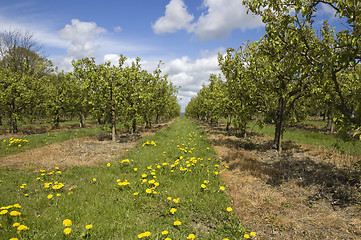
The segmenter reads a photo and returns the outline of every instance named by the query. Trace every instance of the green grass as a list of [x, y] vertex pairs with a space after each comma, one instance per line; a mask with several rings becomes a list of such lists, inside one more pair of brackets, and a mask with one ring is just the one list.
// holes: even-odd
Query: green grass
[[[349, 141], [345, 141], [338, 137], [333, 135], [327, 135], [321, 132], [312, 132], [301, 130], [290, 129], [286, 129], [283, 136], [283, 140], [295, 142], [295, 143], [306, 144], [317, 146], [321, 146], [339, 151], [339, 152], [354, 155], [361, 155], [361, 141], [352, 140]], [[275, 132], [274, 125], [267, 125], [266, 124], [264, 128], [260, 128], [253, 123], [249, 123], [249, 129], [253, 131], [259, 132], [273, 137]]]
[[[8, 212], [0, 216], [0, 239], [9, 239], [16, 236], [20, 239], [78, 239], [81, 235], [87, 239], [139, 239], [138, 235], [149, 231], [151, 235], [142, 239], [186, 239], [192, 233], [199, 239], [243, 239], [245, 229], [235, 214], [226, 210], [232, 204], [224, 191], [220, 190], [220, 186], [224, 186], [218, 173], [227, 169], [219, 163], [218, 159], [205, 134], [200, 127], [182, 116], [167, 128], [160, 131], [150, 138], [144, 140], [119, 159], [108, 164], [104, 162], [99, 167], [76, 167], [63, 170], [55, 169], [51, 171], [27, 172], [8, 169], [0, 169], [0, 207], [17, 204], [21, 205], [19, 218], [10, 216], [11, 211], [16, 210], [14, 206]], [[66, 227], [62, 224], [65, 219], [70, 219], [72, 232], [67, 236], [62, 232]], [[30, 230], [17, 232], [16, 228], [12, 226], [15, 222], [25, 225]], [[57, 191], [52, 188], [57, 182], [65, 185]], [[174, 221], [181, 221], [181, 226], [174, 226]], [[86, 231], [85, 226], [90, 224], [94, 227]], [[121, 186], [117, 183], [129, 182], [130, 184]], [[173, 208], [177, 209], [174, 215], [169, 211]], [[161, 235], [164, 230], [168, 231], [168, 235]], [[45, 183], [50, 183], [49, 188], [45, 188]], [[205, 184], [206, 188], [202, 189], [201, 184]], [[173, 199], [179, 199], [178, 204]], [[50, 194], [54, 196], [48, 200]]]
[[0, 157], [9, 155], [44, 146], [50, 144], [64, 141], [79, 137], [86, 136], [92, 136], [100, 134], [103, 130], [99, 127], [93, 127], [87, 128], [77, 129], [65, 131], [55, 132], [51, 132], [40, 134], [36, 134], [14, 138], [4, 138], [0, 139]]

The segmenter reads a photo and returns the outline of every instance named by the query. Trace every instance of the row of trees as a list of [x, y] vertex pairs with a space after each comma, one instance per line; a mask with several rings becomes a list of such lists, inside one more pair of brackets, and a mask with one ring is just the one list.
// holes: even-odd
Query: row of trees
[[[274, 146], [278, 151], [282, 149], [281, 141], [286, 122], [301, 120], [307, 115], [322, 112], [335, 122], [339, 133], [361, 130], [361, 87], [360, 76], [361, 70], [358, 64], [361, 56], [361, 21], [361, 3], [357, 1], [315, 0], [310, 1], [300, 0], [248, 0], [244, 2], [253, 13], [261, 16], [265, 26], [266, 33], [259, 41], [242, 45], [238, 50], [229, 49], [225, 55], [219, 55], [219, 65], [226, 81], [211, 74], [209, 86], [204, 86], [197, 96], [192, 99], [186, 109], [186, 115], [194, 117], [209, 119], [213, 121], [221, 117], [234, 118], [236, 125], [244, 131], [249, 119], [256, 119], [261, 126], [264, 122], [272, 122], [275, 126]], [[328, 22], [324, 21], [321, 28], [316, 30], [317, 10], [321, 9], [322, 5], [333, 8], [336, 17], [342, 25], [340, 31], [330, 27]]]
[[122, 123], [135, 133], [138, 123], [145, 124], [149, 127], [154, 122], [180, 115], [180, 107], [177, 101], [177, 88], [167, 80], [168, 75], [162, 75], [159, 66], [152, 74], [141, 68], [139, 57], [129, 66], [125, 64], [126, 58], [121, 55], [118, 66], [114, 66], [109, 62], [97, 65], [94, 58], [86, 58], [73, 62], [73, 72], [57, 72], [50, 61], [40, 55], [36, 44], [33, 40], [32, 35], [28, 33], [23, 34], [16, 31], [2, 33], [0, 38], [0, 125], [7, 122], [12, 133], [16, 133], [18, 129], [18, 121], [24, 119], [31, 121], [47, 118], [57, 128], [63, 116], [70, 118], [78, 117], [82, 128], [84, 119], [88, 115], [100, 123], [112, 124], [112, 138], [115, 139], [117, 123]]

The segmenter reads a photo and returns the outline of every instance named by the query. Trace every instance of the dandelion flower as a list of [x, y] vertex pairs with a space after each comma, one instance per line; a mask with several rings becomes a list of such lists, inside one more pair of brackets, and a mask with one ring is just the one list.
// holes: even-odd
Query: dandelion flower
[[174, 226], [180, 226], [181, 225], [181, 221], [175, 221], [174, 224]]
[[249, 239], [251, 237], [247, 234], [244, 234], [244, 238]]
[[162, 231], [162, 235], [167, 235], [168, 233], [168, 231], [164, 230], [166, 231]]
[[225, 190], [225, 187], [224, 186], [220, 186], [220, 190], [223, 191]]
[[201, 184], [201, 188], [204, 189], [206, 189], [206, 185], [205, 184]]
[[195, 239], [195, 235], [193, 234], [188, 234], [190, 235], [186, 238], [188, 239], [190, 239], [194, 240]]
[[178, 203], [179, 202], [179, 198], [175, 199], [173, 199], [174, 204], [175, 203]]
[[17, 229], [19, 231], [24, 231], [29, 230], [29, 227], [28, 227], [24, 225], [19, 225]]
[[20, 208], [22, 207], [18, 204], [17, 204], [12, 205], [16, 208]]
[[17, 227], [21, 224], [17, 222], [12, 225], [13, 227]]
[[53, 196], [54, 195], [50, 194], [46, 197], [49, 199], [53, 198]]
[[173, 214], [178, 210], [175, 208], [171, 208], [170, 212]]
[[21, 213], [17, 211], [11, 211], [10, 214], [12, 216], [17, 216], [21, 215]]
[[164, 240], [173, 240], [171, 238], [167, 238]]
[[86, 225], [85, 227], [88, 231], [89, 230], [93, 227], [90, 223], [90, 225]]
[[107, 167], [110, 167], [111, 164], [109, 163], [107, 163]]
[[63, 234], [69, 235], [71, 232], [72, 231], [71, 228], [65, 228], [63, 232], [65, 233]]
[[72, 224], [72, 221], [70, 219], [66, 219], [63, 221], [63, 225], [68, 227], [69, 226], [73, 225]]
[[96, 182], [96, 178], [91, 179], [94, 181], [92, 182]]
[[255, 232], [251, 232], [250, 234], [252, 237], [256, 236], [256, 233]]
[[151, 192], [152, 194], [152, 190], [150, 189], [146, 189], [146, 193], [150, 194]]
[[226, 211], [227, 210], [229, 212], [233, 211], [232, 210], [232, 208], [231, 207], [227, 207]]
[[18, 240], [18, 238], [10, 238], [10, 240]]
[[8, 210], [2, 210], [1, 212], [0, 210], [0, 215], [4, 215], [4, 214], [8, 213]]

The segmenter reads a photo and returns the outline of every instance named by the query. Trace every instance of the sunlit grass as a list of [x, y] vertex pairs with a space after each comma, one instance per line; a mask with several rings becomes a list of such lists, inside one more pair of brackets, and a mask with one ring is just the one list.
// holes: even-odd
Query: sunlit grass
[[[220, 179], [219, 173], [228, 169], [221, 165], [204, 132], [194, 122], [181, 117], [166, 129], [159, 131], [153, 136], [138, 143], [137, 147], [115, 161], [102, 163], [99, 167], [75, 167], [67, 169], [55, 169], [51, 171], [26, 172], [7, 169], [0, 169], [0, 191], [3, 193], [0, 200], [1, 208], [19, 203], [21, 215], [15, 218], [6, 213], [0, 216], [0, 234], [5, 240], [14, 237], [29, 239], [77, 239], [81, 236], [88, 239], [188, 239], [213, 239], [242, 239], [246, 232], [238, 218], [231, 210], [232, 205], [226, 193], [228, 189]], [[30, 229], [19, 232], [12, 226], [16, 221]], [[69, 226], [64, 226], [63, 221], [69, 219], [73, 223]], [[90, 224], [92, 229], [86, 229]]]
[[58, 142], [62, 142], [68, 140], [84, 136], [92, 136], [100, 134], [103, 130], [99, 127], [92, 127], [88, 128], [84, 128], [64, 131], [43, 133], [44, 134], [34, 134], [26, 136], [26, 135], [20, 137], [8, 138], [10, 137], [0, 139], [0, 157], [17, 153], [22, 152], [27, 150], [44, 146], [50, 144]]

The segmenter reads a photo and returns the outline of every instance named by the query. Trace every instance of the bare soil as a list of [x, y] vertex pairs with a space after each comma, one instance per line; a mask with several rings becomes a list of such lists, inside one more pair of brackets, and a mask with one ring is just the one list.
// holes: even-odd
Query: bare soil
[[225, 132], [225, 126], [212, 127], [207, 124], [202, 124], [205, 129], [223, 164], [230, 167], [226, 170], [222, 171], [221, 175], [227, 186], [227, 190], [233, 202], [233, 206], [243, 223], [257, 233], [257, 239], [361, 239], [361, 187], [360, 180], [361, 172], [356, 163], [360, 161], [359, 157], [343, 155], [336, 152], [318, 147], [285, 142], [282, 154], [272, 149], [272, 138], [264, 135], [253, 133], [248, 133], [246, 138], [236, 137], [235, 131]]
[[[130, 134], [124, 133], [120, 135], [118, 141], [115, 142], [111, 141], [109, 135], [105, 135], [89, 137], [82, 137], [48, 145], [43, 147], [30, 150], [16, 154], [4, 157], [0, 157], [0, 168], [3, 167], [25, 170], [38, 170], [39, 168], [46, 169], [54, 169], [55, 166], [63, 169], [74, 166], [95, 166], [103, 162], [108, 162], [126, 153], [127, 150], [136, 146], [138, 140], [151, 136], [157, 131], [169, 124], [169, 123], [155, 124], [151, 129], [140, 128], [136, 134]], [[37, 133], [35, 128], [32, 133]]]

